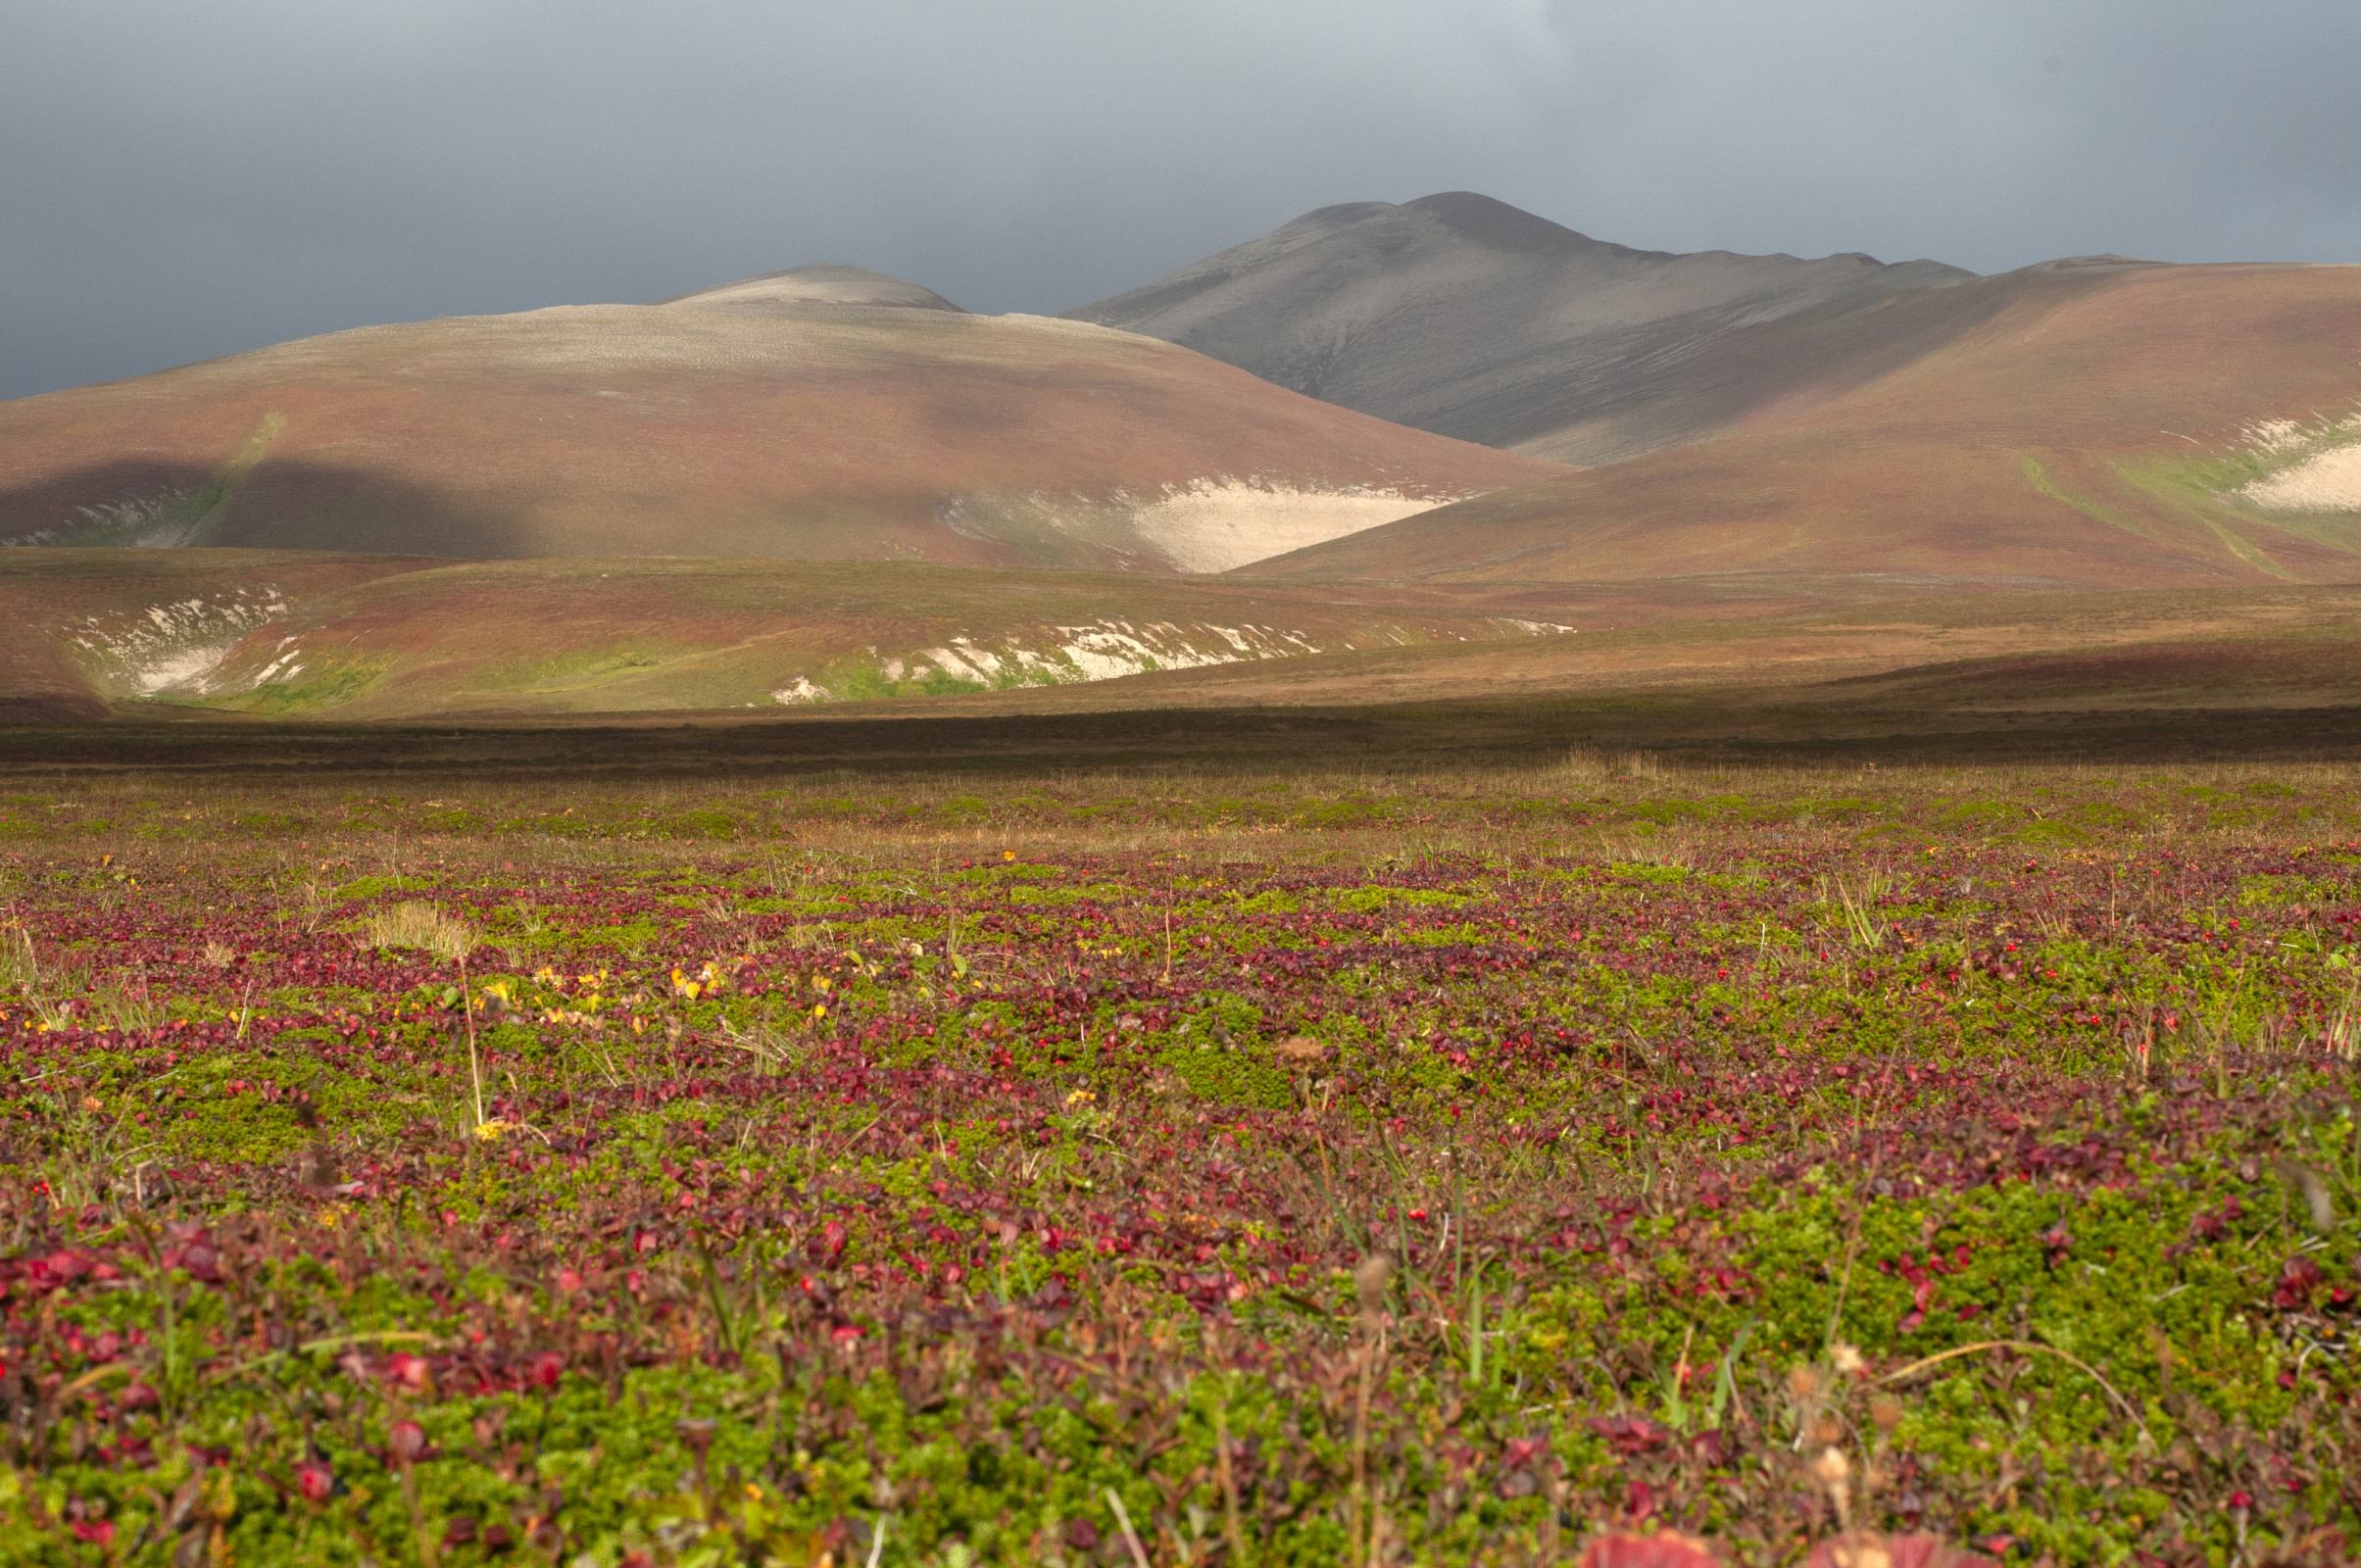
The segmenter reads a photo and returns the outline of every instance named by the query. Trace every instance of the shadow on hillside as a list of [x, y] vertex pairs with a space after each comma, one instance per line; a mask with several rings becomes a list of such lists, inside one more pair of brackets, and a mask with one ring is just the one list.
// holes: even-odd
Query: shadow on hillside
[[2002, 312], [2015, 296], [2003, 283], [1977, 282], [1845, 300], [1767, 322], [1748, 322], [1746, 301], [1693, 315], [1680, 338], [1685, 344], [1712, 343], [1711, 353], [1667, 351], [1665, 322], [1623, 334], [1602, 334], [1584, 375], [1560, 377], [1541, 388], [1521, 384], [1459, 399], [1450, 417], [1433, 423], [1438, 432], [1462, 437], [1481, 430], [1507, 448], [1535, 441], [1534, 454], [1595, 466], [1722, 433], [1782, 400], [1830, 400], [1869, 383], [1972, 331]]
[[212, 471], [189, 464], [135, 459], [91, 466], [0, 492], [0, 540], [64, 546], [146, 544], [393, 554], [466, 560], [515, 559], [544, 554], [522, 511], [488, 505], [363, 467], [300, 459], [267, 459], [218, 502], [211, 496]]

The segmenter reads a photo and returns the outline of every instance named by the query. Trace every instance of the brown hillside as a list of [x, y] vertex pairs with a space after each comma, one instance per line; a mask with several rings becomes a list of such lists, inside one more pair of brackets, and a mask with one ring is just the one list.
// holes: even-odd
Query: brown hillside
[[945, 564], [1214, 570], [1449, 500], [1565, 471], [1557, 466], [1407, 429], [1293, 394], [1191, 351], [1106, 328], [1032, 318], [971, 316], [909, 284], [824, 268], [731, 285], [664, 305], [574, 307], [351, 330], [134, 379], [0, 404], [0, 541], [68, 545], [145, 543], [408, 553], [466, 559], [606, 555], [930, 561]]
[[[2361, 267], [2173, 266], [2067, 263], [1903, 295], [1822, 321], [1788, 321], [1732, 343], [1731, 374], [1785, 345], [1827, 369], [1720, 438], [1489, 496], [1245, 567], [1254, 575], [1487, 580], [1634, 581], [1703, 574], [1779, 573], [1798, 582], [1885, 580], [1903, 591], [1955, 586], [2191, 586], [2361, 579], [2361, 495], [2346, 476], [2361, 400]], [[1911, 345], [1906, 364], [1880, 365], [1881, 345]]]

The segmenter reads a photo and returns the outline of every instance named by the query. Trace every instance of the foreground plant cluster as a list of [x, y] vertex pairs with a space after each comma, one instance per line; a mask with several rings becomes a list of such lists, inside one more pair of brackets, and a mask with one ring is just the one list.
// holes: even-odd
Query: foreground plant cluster
[[1, 808], [0, 1560], [29, 1563], [1088, 1564], [1870, 1562], [2332, 1563], [2361, 1542], [2355, 1064], [2361, 797], [2334, 777], [1680, 779], [1545, 775], [1401, 790], [1076, 782], [975, 795], [872, 786], [679, 799], [191, 795], [184, 786], [10, 798]]

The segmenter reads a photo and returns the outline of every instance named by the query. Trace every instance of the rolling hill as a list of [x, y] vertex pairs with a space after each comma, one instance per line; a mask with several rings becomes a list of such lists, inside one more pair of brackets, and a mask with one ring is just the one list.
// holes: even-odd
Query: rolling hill
[[1365, 203], [1324, 208], [1150, 284], [1068, 313], [1069, 317], [1166, 339], [1250, 370], [1282, 386], [1406, 425], [1582, 465], [1602, 465], [1725, 430], [1764, 406], [1818, 384], [1847, 385], [1910, 356], [1918, 341], [1906, 333], [1857, 329], [1858, 319], [1897, 292], [1965, 281], [1974, 274], [1928, 260], [1887, 266], [1860, 254], [1820, 258], [1647, 252], [1599, 241], [1479, 194], [1453, 191], [1400, 205]]
[[0, 404], [0, 543], [72, 546], [163, 545], [406, 554], [452, 559], [650, 556], [925, 561], [954, 565], [1211, 571], [1563, 468], [1398, 426], [1294, 394], [1220, 363], [1156, 340], [1072, 321], [972, 315], [917, 286], [840, 266], [773, 273], [653, 306], [580, 306], [342, 331], [147, 376]]
[[1780, 327], [1854, 367], [1873, 357], [1861, 344], [1909, 345], [1910, 354], [1864, 381], [1800, 387], [1728, 434], [1447, 508], [1242, 568], [1254, 577], [1533, 583], [1776, 580], [1798, 592], [1838, 584], [1908, 595], [1944, 589], [2192, 587], [2361, 579], [2361, 267], [2165, 266], [2094, 258], [1889, 296], [1862, 311]]
[[[2200, 756], [2211, 746], [2361, 735], [2361, 587], [2349, 585], [1870, 595], [1815, 606], [1670, 588], [1343, 586], [854, 563], [545, 560], [462, 564], [199, 550], [160, 552], [0, 551], [0, 719], [15, 721], [0, 767], [75, 755], [176, 768], [233, 755], [278, 766], [454, 765], [527, 754], [549, 766], [615, 765], [636, 747], [615, 737], [653, 724], [716, 739], [656, 745], [660, 755], [951, 757], [1071, 743], [1106, 761], [1167, 760], [1245, 744], [1272, 757], [1361, 735], [1373, 760], [1399, 743], [1433, 759], [1567, 745], [1663, 747], [1724, 755], [1863, 744], [1897, 756], [1922, 746], [2138, 747]], [[86, 751], [55, 725], [102, 717], [135, 738]]]
[[[926, 289], [849, 267], [795, 269], [652, 306], [576, 307], [344, 332], [178, 370], [0, 406], [0, 716], [588, 723], [613, 714], [929, 716], [1627, 700], [1659, 716], [1724, 701], [1739, 731], [1804, 707], [1844, 729], [1943, 711], [2064, 725], [2072, 711], [2354, 704], [2352, 592], [2361, 579], [2361, 268], [2164, 265], [2092, 257], [1985, 278], [1850, 258], [1676, 258], [1621, 251], [1473, 197], [1319, 213], [1145, 303], [1165, 327], [1191, 313], [1276, 351], [1389, 298], [1312, 377], [1389, 374], [1485, 418], [1588, 386], [1569, 431], [1619, 462], [1586, 470], [1392, 423], [1294, 392], [1186, 347], [1084, 321], [971, 315]], [[1514, 342], [1520, 297], [1542, 327]]]
[[1221, 579], [876, 563], [551, 558], [479, 564], [221, 550], [33, 549], [0, 551], [0, 718], [59, 719], [137, 711], [308, 719], [393, 719], [687, 710], [777, 712], [845, 703], [1066, 687], [1146, 674], [1305, 660], [1343, 651], [1557, 638], [1573, 630], [1523, 606], [1441, 591], [1313, 592]]

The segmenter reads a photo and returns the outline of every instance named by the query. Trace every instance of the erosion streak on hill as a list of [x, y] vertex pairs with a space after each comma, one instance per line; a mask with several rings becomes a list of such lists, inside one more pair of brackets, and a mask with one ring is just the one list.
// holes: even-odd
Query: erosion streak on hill
[[1138, 289], [1068, 313], [1075, 318], [1167, 338], [1321, 399], [1420, 428], [1579, 464], [1604, 464], [1724, 430], [1762, 404], [1821, 383], [1848, 384], [1908, 358], [1920, 345], [1910, 335], [1859, 329], [1859, 317], [1894, 292], [1962, 281], [1974, 274], [1928, 260], [1889, 266], [1858, 254], [1820, 258], [1647, 252], [1599, 241], [1479, 194], [1452, 191], [1404, 204], [1363, 203], [1326, 208]]
[[1278, 389], [1233, 368], [1155, 340], [1063, 320], [970, 316], [921, 289], [852, 269], [828, 268], [755, 279], [661, 306], [589, 306], [356, 329], [126, 381], [0, 404], [0, 540], [62, 544], [156, 544], [387, 551], [464, 559], [602, 555], [930, 561], [946, 564], [1213, 570], [1563, 468], [1385, 423]]
[[1497, 494], [1243, 568], [1251, 575], [1440, 581], [1624, 581], [1746, 572], [1885, 581], [1902, 591], [2007, 586], [2165, 586], [2361, 579], [2361, 514], [2336, 488], [2312, 481], [2278, 508], [2273, 474], [2313, 471], [2361, 432], [2361, 267], [2050, 267], [1894, 297], [1832, 330], [1843, 336], [1873, 323], [1893, 341], [1927, 342], [1924, 352], [1858, 387], [1829, 395], [1807, 388], [1731, 435]]

